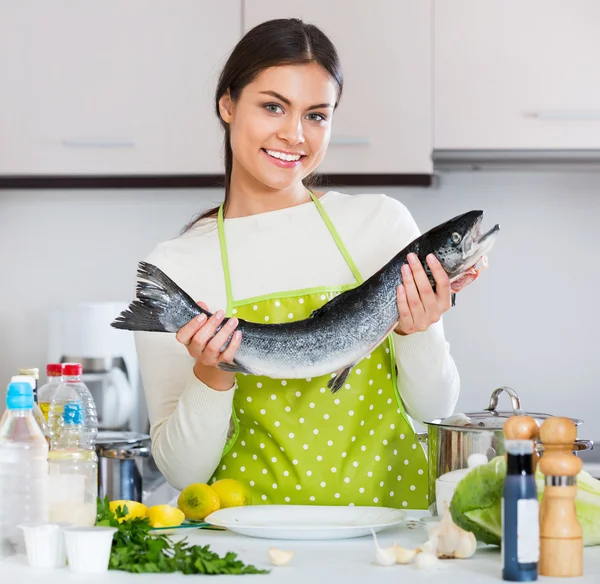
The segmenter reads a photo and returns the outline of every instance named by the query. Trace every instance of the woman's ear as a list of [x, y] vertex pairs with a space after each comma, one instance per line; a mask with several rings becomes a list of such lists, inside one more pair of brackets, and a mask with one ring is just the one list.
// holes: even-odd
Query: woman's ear
[[219, 109], [220, 115], [223, 121], [228, 124], [231, 122], [233, 115], [233, 101], [231, 98], [229, 90], [220, 97], [219, 102]]

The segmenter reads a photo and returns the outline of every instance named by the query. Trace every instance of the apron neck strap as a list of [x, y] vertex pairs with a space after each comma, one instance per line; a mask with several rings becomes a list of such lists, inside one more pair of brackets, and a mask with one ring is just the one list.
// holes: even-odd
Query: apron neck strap
[[233, 299], [230, 273], [224, 228], [223, 207], [224, 203], [222, 203], [219, 208], [217, 218], [219, 239], [222, 263], [225, 281], [227, 306], [226, 311], [226, 316], [230, 318], [233, 308]]
[[341, 238], [317, 197], [309, 190], [310, 195], [323, 220], [334, 240], [338, 248], [355, 278], [358, 283], [362, 284], [363, 280], [359, 271], [343, 243]]
[[[222, 263], [224, 274], [226, 291], [227, 305], [226, 315], [231, 316], [234, 303], [233, 298], [229, 265], [224, 226], [223, 203], [219, 208], [217, 217], [218, 231]], [[319, 213], [335, 242], [337, 246], [358, 284], [362, 284], [363, 280], [361, 275], [341, 239], [329, 217], [318, 199], [310, 189], [309, 194]]]

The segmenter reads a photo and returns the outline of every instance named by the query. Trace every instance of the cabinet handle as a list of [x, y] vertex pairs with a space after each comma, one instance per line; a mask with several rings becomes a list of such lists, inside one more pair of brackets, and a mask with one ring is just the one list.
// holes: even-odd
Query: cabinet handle
[[539, 111], [533, 112], [532, 116], [542, 120], [555, 120], [559, 121], [582, 120], [600, 120], [600, 110], [582, 111], [570, 111], [551, 110], [547, 111]]
[[131, 148], [135, 146], [135, 142], [133, 140], [125, 139], [86, 139], [84, 138], [80, 139], [74, 138], [76, 139], [63, 139], [62, 142], [63, 146], [74, 148]]
[[330, 139], [329, 146], [361, 146], [370, 144], [369, 138], [363, 137], [335, 137]]

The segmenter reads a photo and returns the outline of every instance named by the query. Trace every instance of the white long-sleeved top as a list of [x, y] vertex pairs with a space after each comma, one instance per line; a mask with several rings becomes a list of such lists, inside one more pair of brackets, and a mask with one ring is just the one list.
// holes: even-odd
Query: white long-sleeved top
[[[231, 429], [232, 403], [236, 385], [230, 391], [215, 391], [197, 379], [193, 372], [193, 360], [172, 333], [135, 332], [135, 338], [151, 427], [152, 453], [158, 467], [172, 486], [179, 490], [194, 482], [207, 482], [217, 466]], [[225, 231], [234, 300], [239, 300], [285, 291], [351, 283], [355, 280], [314, 204], [310, 203], [251, 216], [225, 220]], [[367, 279], [421, 233], [404, 204], [388, 196], [371, 194], [349, 195], [328, 190], [320, 200], [363, 278]], [[419, 422], [449, 415], [453, 412], [458, 398], [460, 381], [440, 320], [424, 332], [403, 336], [393, 333], [401, 398], [410, 417]], [[226, 292], [216, 220], [204, 221], [177, 238], [159, 244], [145, 259], [161, 269], [196, 300], [205, 302], [212, 312], [226, 308]]]

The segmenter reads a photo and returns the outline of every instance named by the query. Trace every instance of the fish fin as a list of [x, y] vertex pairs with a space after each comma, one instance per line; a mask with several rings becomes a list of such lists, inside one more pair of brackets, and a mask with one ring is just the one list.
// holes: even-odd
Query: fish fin
[[234, 359], [232, 363], [226, 362], [220, 362], [216, 365], [220, 369], [227, 372], [238, 373], [252, 374], [252, 372], [244, 366], [242, 365]]
[[455, 306], [456, 302], [456, 293], [452, 293], [451, 296], [451, 300], [452, 306]]
[[110, 324], [114, 328], [135, 331], [164, 332], [176, 332], [197, 314], [204, 313], [210, 317], [211, 313], [204, 310], [184, 291], [172, 280], [157, 267], [149, 263], [141, 261], [138, 265], [137, 273], [139, 278], [146, 281], [138, 281], [136, 291], [137, 298]]
[[326, 385], [331, 389], [331, 393], [334, 394], [341, 389], [350, 374], [354, 364], [353, 364], [343, 369], [338, 371], [336, 376], [331, 378]]

